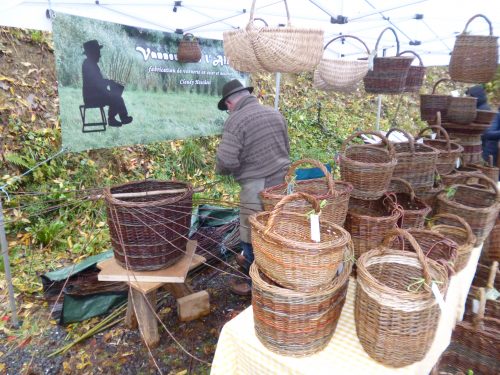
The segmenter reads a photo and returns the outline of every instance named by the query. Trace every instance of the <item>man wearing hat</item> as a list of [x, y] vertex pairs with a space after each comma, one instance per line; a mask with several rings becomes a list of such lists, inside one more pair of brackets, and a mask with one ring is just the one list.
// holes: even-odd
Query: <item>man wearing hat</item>
[[[289, 156], [290, 149], [286, 122], [283, 116], [272, 108], [261, 105], [256, 97], [252, 95], [253, 87], [245, 87], [237, 80], [232, 80], [224, 85], [222, 92], [222, 98], [218, 104], [218, 110], [228, 110], [229, 116], [224, 125], [221, 141], [218, 148], [216, 170], [218, 174], [231, 175], [237, 180], [241, 187], [240, 198], [240, 238], [243, 251], [243, 255], [237, 255], [237, 263], [248, 273], [249, 267], [254, 259], [248, 216], [263, 209], [258, 195], [263, 189], [282, 183], [290, 165]], [[242, 295], [247, 295], [251, 293], [250, 283], [232, 283], [231, 290], [235, 293]]]
[[[107, 86], [115, 84], [112, 80], [108, 80], [103, 77], [98, 64], [101, 54], [100, 50], [103, 46], [99, 44], [97, 40], [89, 40], [83, 44], [84, 53], [87, 57], [84, 61], [82, 67], [83, 95], [83, 99], [86, 106], [94, 107], [101, 106], [109, 106], [108, 113], [108, 125], [118, 127], [132, 122], [133, 118], [129, 116], [123, 99], [121, 95], [121, 91], [110, 91]], [[118, 113], [120, 121], [115, 118]]]

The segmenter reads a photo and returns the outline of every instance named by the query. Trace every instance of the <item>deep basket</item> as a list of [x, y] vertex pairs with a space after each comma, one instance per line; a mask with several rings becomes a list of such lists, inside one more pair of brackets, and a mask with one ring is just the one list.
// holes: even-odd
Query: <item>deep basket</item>
[[[138, 271], [144, 271], [161, 269], [169, 266], [179, 259], [185, 252], [190, 226], [192, 206], [192, 187], [186, 183], [174, 181], [145, 180], [138, 182], [133, 182], [104, 189], [104, 196], [106, 201], [108, 224], [115, 257], [118, 263], [125, 268]], [[129, 196], [114, 197], [118, 194], [123, 194]]]

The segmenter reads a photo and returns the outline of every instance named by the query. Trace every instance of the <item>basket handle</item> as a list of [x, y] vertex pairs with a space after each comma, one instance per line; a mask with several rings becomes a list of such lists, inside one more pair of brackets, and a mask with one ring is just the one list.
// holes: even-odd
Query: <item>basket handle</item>
[[485, 16], [481, 14], [478, 14], [469, 19], [469, 20], [466, 24], [463, 32], [461, 33], [463, 34], [467, 33], [467, 29], [470, 23], [476, 18], [480, 17], [482, 18], [488, 23], [489, 27], [490, 34], [488, 35], [492, 36], [493, 34], [493, 30], [492, 25], [489, 19]]
[[337, 37], [336, 37], [331, 40], [324, 46], [324, 50], [326, 50], [329, 45], [333, 42], [339, 39], [348, 38], [352, 38], [358, 40], [365, 48], [368, 55], [370, 55], [370, 51], [366, 44], [359, 38], [355, 36], [351, 35], [341, 35]]
[[276, 205], [270, 214], [264, 233], [268, 233], [273, 227], [278, 216], [282, 210], [285, 205], [290, 202], [302, 199], [308, 201], [312, 206], [316, 214], [319, 214], [321, 210], [320, 203], [313, 195], [302, 192], [298, 192], [288, 195], [284, 196]]
[[443, 82], [455, 82], [450, 79], [446, 78], [441, 78], [443, 79], [439, 79], [433, 86], [433, 89], [431, 94], [435, 94], [435, 91], [438, 85]]
[[413, 201], [415, 198], [415, 193], [412, 187], [409, 183], [409, 182], [404, 179], [396, 177], [392, 177], [390, 181], [392, 182], [393, 181], [405, 187], [407, 193], [411, 195], [410, 196], [411, 201]]
[[[423, 138], [423, 134], [428, 130], [437, 130], [437, 132], [436, 132], [438, 136], [443, 135], [446, 141], [447, 152], [448, 151], [452, 150], [451, 149], [450, 139], [447, 131], [442, 127], [438, 125], [432, 125], [421, 130], [418, 134], [416, 138], [417, 140], [421, 138]], [[440, 123], [440, 112], [438, 112], [439, 114], [438, 124]]]
[[389, 27], [387, 27], [381, 32], [378, 38], [374, 50], [375, 48], [375, 52], [377, 52], [379, 43], [383, 34], [388, 30], [392, 31], [395, 37], [397, 49], [396, 52], [396, 56], [399, 55], [400, 47], [400, 45], [398, 37], [396, 32], [393, 28]]
[[491, 289], [495, 286], [494, 285], [496, 274], [498, 270], [498, 261], [494, 261], [491, 266], [490, 270], [486, 287], [490, 289]]
[[302, 164], [311, 164], [317, 167], [322, 171], [326, 178], [328, 189], [328, 194], [333, 194], [334, 190], [334, 183], [332, 175], [322, 163], [314, 159], [309, 158], [305, 158], [295, 162], [291, 165], [285, 178], [285, 181], [288, 183], [292, 181], [294, 176], [295, 176], [295, 172], [298, 166]]
[[471, 178], [476, 178], [480, 181], [484, 181], [485, 182], [493, 188], [497, 197], [496, 200], [498, 202], [500, 198], [499, 194], [499, 190], [496, 182], [491, 179], [483, 174], [484, 173], [468, 173], [462, 177], [466, 181], [470, 179]]
[[[256, 0], [253, 0], [250, 13], [249, 24], [251, 24], [255, 18], [254, 17]], [[287, 25], [290, 26], [290, 17], [288, 5], [286, 0], [283, 0], [283, 3], [284, 1], [287, 17]], [[267, 24], [264, 20], [264, 24], [265, 22], [267, 27]]]
[[391, 128], [386, 134], [387, 139], [392, 132], [397, 131], [403, 134], [408, 140], [408, 141], [410, 148], [412, 154], [416, 153], [415, 152], [414, 138], [407, 132], [402, 129], [398, 128]]
[[393, 159], [395, 155], [395, 151], [393, 145], [388, 141], [387, 137], [382, 134], [381, 132], [375, 131], [360, 131], [354, 133], [350, 136], [342, 143], [341, 152], [344, 153], [350, 141], [364, 134], [368, 134], [373, 135], [379, 137], [382, 141], [382, 142], [386, 144], [389, 151], [389, 154]]
[[389, 230], [385, 236], [382, 245], [385, 248], [389, 248], [391, 242], [394, 238], [398, 237], [402, 237], [408, 241], [416, 252], [419, 261], [422, 267], [425, 281], [426, 284], [430, 286], [432, 281], [428, 264], [424, 254], [420, 246], [412, 235], [407, 231], [403, 229], [398, 228], [394, 228]]
[[438, 219], [440, 218], [454, 220], [456, 221], [463, 226], [467, 233], [467, 238], [466, 242], [469, 243], [474, 243], [475, 241], [475, 235], [474, 235], [470, 226], [463, 218], [457, 215], [447, 213], [443, 213], [441, 214], [435, 215], [432, 220], [434, 222]]
[[411, 50], [406, 50], [398, 54], [398, 56], [405, 54], [412, 54], [418, 58], [420, 65], [420, 67], [423, 67], [423, 62], [420, 56], [415, 52]]

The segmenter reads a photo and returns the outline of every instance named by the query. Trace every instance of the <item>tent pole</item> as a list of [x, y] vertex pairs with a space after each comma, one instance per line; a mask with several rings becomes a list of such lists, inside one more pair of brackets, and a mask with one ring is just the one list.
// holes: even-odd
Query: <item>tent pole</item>
[[382, 95], [379, 94], [378, 96], [377, 103], [377, 107], [376, 124], [376, 130], [379, 131], [380, 129], [380, 121], [381, 109], [382, 99]]
[[275, 110], [278, 111], [279, 98], [280, 92], [280, 84], [281, 74], [282, 73], [278, 72], [276, 74], [276, 92], [274, 106]]
[[12, 324], [14, 328], [18, 328], [19, 322], [18, 323], [17, 310], [15, 300], [14, 292], [10, 270], [9, 256], [8, 251], [8, 247], [5, 230], [4, 221], [2, 202], [2, 200], [0, 197], [0, 242], [1, 246], [0, 248], [2, 252], [4, 264], [6, 281], [8, 286], [9, 294], [9, 299], [10, 307], [12, 314]]

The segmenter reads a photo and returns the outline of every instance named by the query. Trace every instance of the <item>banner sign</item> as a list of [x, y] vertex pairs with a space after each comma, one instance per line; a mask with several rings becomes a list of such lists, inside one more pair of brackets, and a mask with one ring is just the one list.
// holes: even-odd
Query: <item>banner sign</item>
[[246, 86], [248, 82], [248, 75], [230, 68], [224, 53], [222, 41], [218, 40], [195, 38], [191, 35], [181, 35], [123, 25], [70, 15], [57, 13], [53, 23], [53, 34], [55, 49], [63, 146], [72, 151], [78, 151], [200, 136], [220, 134], [227, 114], [217, 109], [223, 85], [233, 79], [238, 79]]

